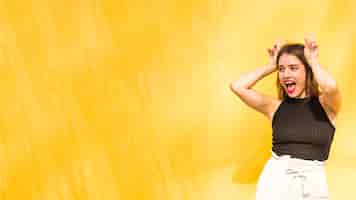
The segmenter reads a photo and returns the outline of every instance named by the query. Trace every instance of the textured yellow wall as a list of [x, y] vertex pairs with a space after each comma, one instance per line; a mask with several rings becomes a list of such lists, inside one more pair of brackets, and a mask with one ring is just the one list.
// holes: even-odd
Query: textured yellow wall
[[[132, 200], [178, 200], [253, 199], [256, 180], [269, 154], [271, 139], [270, 123], [263, 116], [248, 108], [229, 91], [229, 83], [245, 71], [251, 70], [267, 62], [266, 48], [278, 37], [294, 42], [302, 42], [305, 32], [315, 32], [320, 46], [320, 61], [336, 78], [344, 96], [343, 109], [339, 117], [336, 135], [327, 169], [332, 199], [351, 199], [356, 196], [356, 192], [352, 187], [356, 179], [355, 128], [356, 95], [354, 88], [354, 78], [356, 74], [356, 12], [356, 1], [312, 1], [308, 0], [290, 1], [179, 0], [174, 1], [160, 0], [147, 1], [127, 0], [65, 0], [57, 1], [35, 0], [0, 0], [0, 199], [93, 200], [111, 199]], [[274, 75], [257, 84], [257, 88], [275, 96]]]

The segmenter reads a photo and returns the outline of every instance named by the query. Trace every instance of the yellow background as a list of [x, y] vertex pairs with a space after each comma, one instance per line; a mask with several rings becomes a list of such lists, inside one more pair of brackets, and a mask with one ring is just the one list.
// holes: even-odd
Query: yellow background
[[[336, 133], [327, 169], [329, 185], [332, 199], [353, 199], [356, 195], [354, 187], [356, 176], [355, 118], [353, 114], [356, 110], [354, 83], [356, 72], [356, 11], [356, 1], [322, 0], [279, 1], [157, 0], [148, 1], [126, 0], [63, 0], [57, 1], [35, 0], [0, 0], [0, 199], [11, 200], [15, 199], [82, 200], [86, 199], [155, 200], [178, 200], [253, 199], [256, 181], [265, 161], [270, 155], [271, 131], [270, 124], [265, 117], [246, 107], [229, 89], [229, 84], [243, 73], [267, 63], [267, 50], [278, 37], [293, 42], [303, 42], [304, 33], [315, 32], [320, 48], [320, 62], [336, 78], [343, 95], [343, 107], [338, 119]], [[275, 74], [260, 82], [256, 87], [268, 94], [275, 95]]]

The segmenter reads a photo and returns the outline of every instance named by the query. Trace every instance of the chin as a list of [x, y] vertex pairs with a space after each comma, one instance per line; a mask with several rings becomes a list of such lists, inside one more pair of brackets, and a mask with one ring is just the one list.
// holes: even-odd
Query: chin
[[300, 96], [302, 95], [300, 94], [294, 94], [296, 93], [292, 94], [288, 94], [287, 92], [287, 96], [291, 98], [305, 98]]
[[301, 96], [302, 95], [295, 92], [293, 94], [289, 94], [289, 93], [285, 91], [285, 93], [286, 93], [288, 97], [293, 98], [297, 98]]

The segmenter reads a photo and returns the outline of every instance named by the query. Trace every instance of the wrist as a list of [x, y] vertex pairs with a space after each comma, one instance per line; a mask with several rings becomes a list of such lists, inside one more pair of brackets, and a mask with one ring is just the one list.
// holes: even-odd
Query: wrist
[[264, 76], [268, 76], [268, 75], [273, 73], [275, 71], [275, 67], [274, 69], [273, 65], [268, 64], [263, 67], [263, 72]]
[[311, 63], [310, 61], [310, 66], [311, 68], [315, 68], [320, 67], [320, 63], [317, 61], [312, 61]]
[[269, 70], [267, 71], [273, 72], [277, 70], [276, 64], [274, 63], [268, 63], [266, 66], [266, 68]]
[[309, 63], [312, 69], [313, 68], [320, 67], [319, 61], [317, 60], [311, 60]]

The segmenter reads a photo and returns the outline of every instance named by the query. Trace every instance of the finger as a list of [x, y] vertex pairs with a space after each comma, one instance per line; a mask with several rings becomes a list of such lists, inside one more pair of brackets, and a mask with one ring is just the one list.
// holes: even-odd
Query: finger
[[306, 38], [309, 40], [315, 40], [315, 33], [311, 32], [307, 32], [305, 35], [305, 39]]
[[310, 40], [306, 38], [305, 41], [305, 46], [309, 49], [313, 49], [316, 45], [316, 43], [311, 41]]
[[274, 50], [276, 49], [271, 49], [271, 51], [270, 55], [273, 56], [274, 56], [276, 51]]
[[309, 48], [313, 48], [314, 45], [311, 43], [316, 43], [316, 39], [314, 38], [316, 38], [315, 33], [307, 33], [305, 36], [305, 41]]
[[310, 42], [315, 42], [316, 40], [316, 36], [314, 32], [310, 33], [307, 34], [307, 35]]
[[316, 49], [318, 46], [315, 41], [314, 41], [310, 43], [310, 45], [312, 49]]
[[310, 45], [310, 43], [307, 37], [305, 37], [304, 40], [305, 46], [308, 48], [310, 48], [309, 43]]
[[279, 44], [278, 40], [276, 40], [273, 45], [273, 49], [277, 49]]
[[279, 48], [280, 48], [286, 44], [286, 41], [284, 40], [279, 40], [278, 42], [279, 46], [278, 44]]
[[277, 47], [281, 47], [282, 43], [283, 43], [281, 39], [277, 39], [276, 42]]

